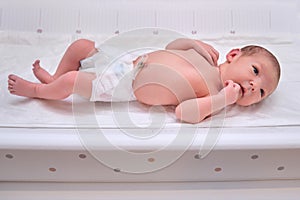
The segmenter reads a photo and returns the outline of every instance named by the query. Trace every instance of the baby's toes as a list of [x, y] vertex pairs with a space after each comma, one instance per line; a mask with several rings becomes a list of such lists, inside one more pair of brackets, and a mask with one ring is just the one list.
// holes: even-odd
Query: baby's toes
[[37, 60], [31, 65], [35, 68], [39, 68], [40, 66], [40, 60]]
[[11, 82], [11, 83], [16, 81], [18, 77], [16, 75], [10, 74], [8, 77], [9, 80], [7, 81]]

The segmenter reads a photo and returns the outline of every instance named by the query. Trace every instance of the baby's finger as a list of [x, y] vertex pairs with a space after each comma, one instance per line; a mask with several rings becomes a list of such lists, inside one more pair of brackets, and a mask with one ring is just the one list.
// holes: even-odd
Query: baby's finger
[[235, 83], [233, 83], [233, 87], [237, 90], [240, 90], [241, 88], [239, 84]]
[[215, 65], [217, 65], [217, 64], [219, 57], [219, 52], [217, 51], [213, 48], [211, 49], [212, 53], [212, 57]]
[[225, 83], [225, 86], [229, 86], [229, 85], [233, 84], [233, 81], [231, 80], [227, 80], [223, 83]]

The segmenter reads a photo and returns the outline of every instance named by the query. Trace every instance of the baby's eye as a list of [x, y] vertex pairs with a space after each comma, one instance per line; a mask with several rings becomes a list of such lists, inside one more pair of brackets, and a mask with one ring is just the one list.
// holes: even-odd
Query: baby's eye
[[251, 66], [253, 67], [253, 71], [255, 74], [256, 75], [260, 74], [259, 73], [259, 71], [255, 66]]

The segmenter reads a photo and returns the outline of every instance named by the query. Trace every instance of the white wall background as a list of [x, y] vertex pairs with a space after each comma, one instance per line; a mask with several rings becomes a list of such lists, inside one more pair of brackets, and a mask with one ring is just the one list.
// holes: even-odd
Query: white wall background
[[298, 0], [297, 3], [297, 13], [298, 19], [296, 25], [297, 28], [296, 29], [298, 36], [300, 33], [300, 0]]
[[300, 0], [284, 0], [284, 1], [272, 0], [203, 0], [95, 0], [0, 0], [0, 30], [19, 31], [25, 31], [43, 33], [52, 33], [91, 34], [101, 34], [105, 33], [112, 34], [140, 27], [160, 27], [172, 29], [185, 33], [197, 34], [238, 35], [261, 35], [274, 34], [299, 33], [300, 4]]

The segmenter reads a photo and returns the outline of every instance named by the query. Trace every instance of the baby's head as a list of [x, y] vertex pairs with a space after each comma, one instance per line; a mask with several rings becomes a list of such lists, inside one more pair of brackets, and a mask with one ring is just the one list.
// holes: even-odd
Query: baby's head
[[229, 52], [226, 57], [226, 62], [220, 65], [221, 77], [223, 82], [227, 80], [231, 80], [237, 83], [241, 86], [241, 97], [235, 102], [239, 105], [246, 106], [257, 103], [261, 101], [270, 95], [277, 87], [280, 77], [280, 65], [277, 59], [271, 52], [264, 48], [260, 46], [251, 45], [238, 49], [234, 49]]

